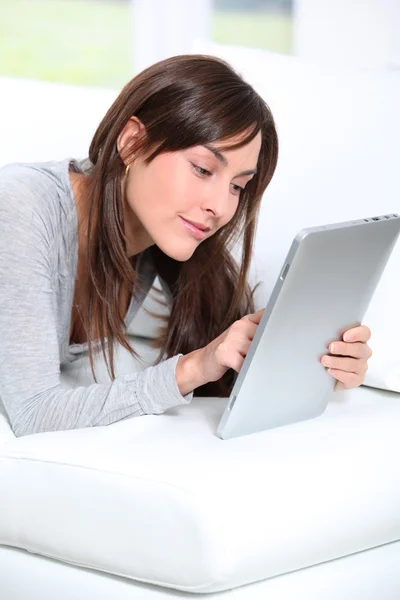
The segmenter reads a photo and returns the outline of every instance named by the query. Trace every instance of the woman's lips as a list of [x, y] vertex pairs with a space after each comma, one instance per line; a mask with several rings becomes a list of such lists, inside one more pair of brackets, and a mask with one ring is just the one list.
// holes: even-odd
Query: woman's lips
[[185, 226], [192, 234], [196, 239], [204, 239], [206, 236], [206, 232], [198, 228], [191, 223], [187, 221], [183, 218], [179, 217], [182, 221]]

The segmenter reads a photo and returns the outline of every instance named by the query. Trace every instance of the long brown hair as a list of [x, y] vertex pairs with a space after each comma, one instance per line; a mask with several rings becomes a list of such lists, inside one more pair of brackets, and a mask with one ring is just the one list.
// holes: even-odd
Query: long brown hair
[[[90, 145], [89, 158], [93, 166], [89, 178], [90, 212], [88, 222], [88, 244], [86, 261], [87, 301], [82, 307], [81, 318], [88, 337], [90, 363], [95, 381], [92, 345], [95, 330], [99, 335], [103, 354], [110, 377], [115, 380], [113, 342], [118, 342], [134, 356], [139, 357], [127, 340], [123, 316], [119, 307], [119, 294], [122, 289], [134, 290], [138, 285], [134, 261], [127, 257], [123, 218], [123, 182], [125, 165], [117, 149], [117, 139], [130, 117], [135, 116], [145, 125], [146, 137], [128, 149], [131, 157], [140, 150], [148, 165], [159, 153], [176, 151], [217, 141], [227, 141], [226, 149], [244, 146], [261, 131], [262, 141], [256, 174], [241, 194], [237, 210], [231, 221], [199, 245], [188, 261], [179, 262], [166, 255], [155, 245], [151, 246], [152, 257], [158, 274], [168, 285], [172, 295], [171, 311], [152, 346], [161, 349], [156, 363], [180, 353], [186, 354], [206, 345], [244, 315], [254, 311], [253, 293], [247, 281], [261, 198], [275, 171], [278, 154], [278, 138], [272, 114], [264, 100], [224, 61], [215, 57], [200, 55], [182, 55], [166, 59], [144, 70], [126, 85], [101, 122]], [[199, 395], [229, 396], [235, 373], [230, 369], [219, 381], [206, 384], [196, 390]], [[237, 264], [232, 255], [234, 244], [241, 244], [241, 265]], [[242, 139], [233, 146], [229, 139], [242, 134]], [[108, 342], [108, 357], [106, 353], [105, 337]]]

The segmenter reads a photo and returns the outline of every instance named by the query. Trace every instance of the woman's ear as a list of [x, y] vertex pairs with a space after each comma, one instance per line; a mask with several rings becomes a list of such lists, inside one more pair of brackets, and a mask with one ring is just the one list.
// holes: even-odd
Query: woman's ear
[[127, 122], [117, 139], [117, 149], [123, 163], [127, 166], [132, 160], [132, 150], [138, 142], [140, 138], [144, 137], [145, 131], [145, 127], [141, 121], [136, 117], [131, 117]]

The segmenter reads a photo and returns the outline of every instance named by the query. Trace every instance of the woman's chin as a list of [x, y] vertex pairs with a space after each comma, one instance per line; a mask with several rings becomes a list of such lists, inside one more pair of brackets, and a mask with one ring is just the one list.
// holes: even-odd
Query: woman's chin
[[184, 262], [190, 259], [196, 250], [197, 244], [183, 244], [179, 246], [166, 243], [167, 244], [157, 244], [161, 251], [168, 256], [174, 260], [180, 262]]

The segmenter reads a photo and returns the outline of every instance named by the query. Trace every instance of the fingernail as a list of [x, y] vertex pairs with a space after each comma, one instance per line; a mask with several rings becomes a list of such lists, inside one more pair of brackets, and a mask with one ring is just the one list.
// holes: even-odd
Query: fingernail
[[336, 351], [336, 347], [335, 344], [332, 343], [329, 348], [330, 352], [334, 353]]

